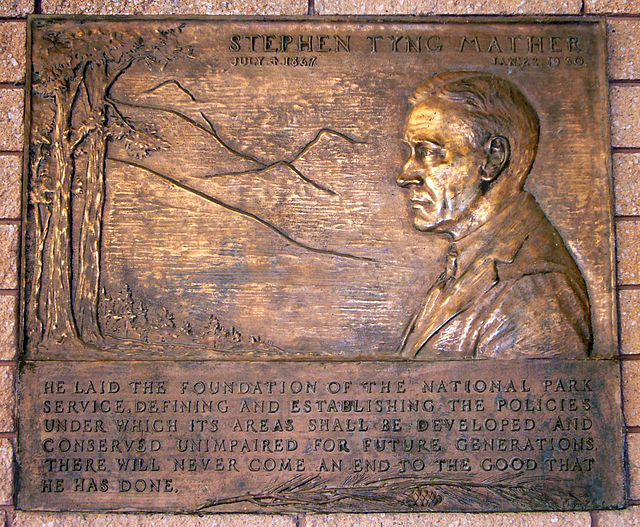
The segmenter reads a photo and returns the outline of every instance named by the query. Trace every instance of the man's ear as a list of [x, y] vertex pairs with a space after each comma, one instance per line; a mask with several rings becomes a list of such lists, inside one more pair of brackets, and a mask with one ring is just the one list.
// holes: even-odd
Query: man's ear
[[502, 172], [508, 164], [510, 159], [510, 145], [508, 139], [502, 136], [492, 136], [487, 142], [485, 146], [485, 151], [487, 156], [485, 164], [481, 169], [481, 177], [482, 181], [488, 183], [494, 181]]

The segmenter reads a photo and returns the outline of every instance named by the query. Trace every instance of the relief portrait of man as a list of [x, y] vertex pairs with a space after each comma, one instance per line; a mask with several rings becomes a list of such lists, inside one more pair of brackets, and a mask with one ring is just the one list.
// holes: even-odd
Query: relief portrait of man
[[405, 331], [397, 353], [406, 358], [510, 358], [535, 357], [587, 358], [592, 340], [589, 299], [583, 277], [559, 234], [549, 221], [534, 198], [524, 187], [536, 155], [540, 128], [538, 115], [523, 93], [510, 81], [487, 73], [449, 72], [436, 75], [419, 86], [410, 99], [411, 107], [406, 121], [404, 139], [411, 152], [396, 182], [407, 191], [414, 228], [428, 235], [447, 237], [450, 245], [443, 272], [429, 291]]

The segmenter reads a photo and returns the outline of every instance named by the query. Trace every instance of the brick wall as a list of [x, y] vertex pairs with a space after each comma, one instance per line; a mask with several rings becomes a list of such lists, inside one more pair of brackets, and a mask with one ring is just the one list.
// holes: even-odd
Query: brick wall
[[[640, 93], [640, 2], [636, 0], [256, 0], [0, 0], [0, 526], [4, 520], [7, 527], [79, 527], [154, 526], [211, 527], [215, 526], [324, 527], [332, 526], [393, 527], [416, 525], [447, 526], [586, 526], [600, 527], [640, 525]], [[628, 468], [630, 507], [624, 511], [581, 513], [473, 514], [452, 514], [298, 515], [221, 515], [202, 518], [166, 515], [82, 514], [46, 514], [15, 512], [12, 505], [12, 477], [13, 447], [16, 438], [14, 415], [14, 380], [16, 367], [18, 272], [18, 242], [21, 219], [20, 207], [26, 16], [30, 13], [59, 14], [354, 14], [525, 14], [606, 15], [609, 34], [609, 67], [618, 269], [618, 291], [620, 318], [620, 350], [622, 359], [624, 410], [627, 427]]]

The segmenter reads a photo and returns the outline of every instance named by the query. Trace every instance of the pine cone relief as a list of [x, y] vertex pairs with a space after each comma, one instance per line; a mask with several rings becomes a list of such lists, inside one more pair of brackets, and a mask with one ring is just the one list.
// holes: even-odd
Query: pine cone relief
[[397, 497], [398, 501], [409, 507], [430, 508], [434, 507], [442, 501], [442, 496], [426, 487], [418, 487], [413, 489], [409, 489]]

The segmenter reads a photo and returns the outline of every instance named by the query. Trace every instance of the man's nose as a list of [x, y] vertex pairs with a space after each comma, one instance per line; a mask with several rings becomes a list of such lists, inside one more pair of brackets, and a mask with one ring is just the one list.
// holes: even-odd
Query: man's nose
[[407, 187], [411, 185], [421, 185], [424, 181], [424, 177], [422, 171], [418, 169], [415, 165], [415, 161], [412, 155], [407, 161], [404, 165], [401, 174], [397, 178], [397, 184], [402, 187]]

